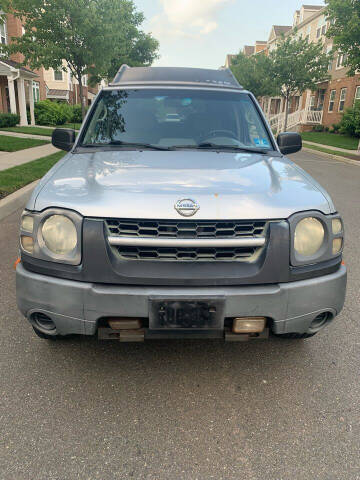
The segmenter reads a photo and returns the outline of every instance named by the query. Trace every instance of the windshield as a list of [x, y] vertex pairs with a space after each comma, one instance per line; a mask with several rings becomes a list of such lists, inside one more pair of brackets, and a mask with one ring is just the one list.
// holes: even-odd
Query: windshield
[[161, 148], [215, 148], [220, 145], [226, 148], [242, 148], [262, 151], [273, 149], [268, 133], [251, 97], [245, 93], [238, 93], [183, 89], [132, 89], [103, 91], [87, 123], [87, 127], [80, 142], [81, 146], [92, 146], [136, 144]]

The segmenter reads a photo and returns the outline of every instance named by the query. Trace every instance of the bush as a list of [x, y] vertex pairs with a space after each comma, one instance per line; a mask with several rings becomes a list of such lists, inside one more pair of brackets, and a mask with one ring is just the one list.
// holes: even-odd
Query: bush
[[323, 132], [324, 130], [324, 126], [322, 125], [316, 125], [315, 127], [314, 125], [313, 131], [316, 132]]
[[64, 104], [53, 102], [49, 100], [43, 100], [35, 104], [35, 119], [37, 124], [42, 125], [51, 125], [56, 126], [65, 124], [67, 121], [67, 115], [65, 110], [63, 106]]
[[338, 124], [333, 124], [332, 127], [331, 133], [339, 133], [340, 127], [340, 123], [336, 123]]
[[14, 114], [10, 113], [0, 113], [0, 128], [13, 127], [14, 127], [20, 122], [20, 118], [19, 115]]
[[80, 104], [79, 104], [72, 106], [73, 112], [73, 114], [71, 120], [70, 118], [70, 122], [77, 123], [82, 123], [82, 109]]
[[357, 103], [353, 107], [346, 110], [340, 123], [339, 126], [340, 133], [349, 135], [355, 137], [360, 137], [360, 102], [355, 102]]

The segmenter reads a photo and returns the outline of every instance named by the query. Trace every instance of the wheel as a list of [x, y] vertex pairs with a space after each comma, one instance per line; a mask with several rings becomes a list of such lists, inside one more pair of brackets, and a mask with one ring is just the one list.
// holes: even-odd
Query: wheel
[[51, 341], [55, 341], [59, 339], [60, 337], [56, 335], [48, 335], [44, 333], [39, 330], [37, 330], [34, 326], [33, 329], [35, 333], [39, 338]]
[[302, 334], [298, 333], [288, 333], [286, 334], [272, 334], [275, 336], [284, 339], [305, 339], [310, 338], [316, 335], [318, 333], [306, 333]]

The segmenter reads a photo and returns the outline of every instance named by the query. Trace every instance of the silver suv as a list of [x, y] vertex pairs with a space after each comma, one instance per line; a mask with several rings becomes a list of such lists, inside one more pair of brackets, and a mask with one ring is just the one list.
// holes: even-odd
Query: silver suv
[[142, 341], [146, 339], [195, 338], [217, 338], [233, 341], [268, 338], [269, 332], [287, 338], [301, 338], [313, 336], [332, 321], [342, 310], [346, 287], [346, 269], [342, 262], [344, 230], [342, 221], [329, 196], [317, 182], [285, 156], [301, 149], [301, 137], [295, 133], [281, 133], [276, 142], [255, 97], [239, 85], [229, 70], [212, 70], [177, 68], [131, 68], [123, 66], [110, 86], [101, 91], [89, 112], [78, 137], [73, 130], [57, 129], [53, 135], [53, 145], [69, 152], [40, 182], [22, 215], [20, 238], [21, 262], [17, 268], [17, 305], [41, 338], [53, 339], [72, 334], [98, 335], [100, 339], [117, 339], [121, 341]]

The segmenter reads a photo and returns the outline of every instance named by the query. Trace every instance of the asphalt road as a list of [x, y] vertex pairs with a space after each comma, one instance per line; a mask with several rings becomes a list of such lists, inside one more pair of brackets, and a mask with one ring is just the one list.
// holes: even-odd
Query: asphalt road
[[259, 344], [225, 344], [217, 342], [184, 342], [135, 344], [99, 343], [94, 339], [72, 339], [64, 342], [50, 343], [38, 339], [16, 310], [13, 263], [17, 253], [18, 212], [0, 223], [0, 327], [0, 480], [111, 480], [115, 479], [194, 480], [253, 480], [345, 480], [360, 479], [360, 398], [359, 375], [360, 353], [360, 270], [359, 249], [360, 227], [360, 167], [301, 152], [293, 158], [329, 190], [345, 220], [347, 231], [345, 258], [349, 268], [349, 284], [346, 308], [333, 325], [311, 340], [291, 341], [274, 339]]

